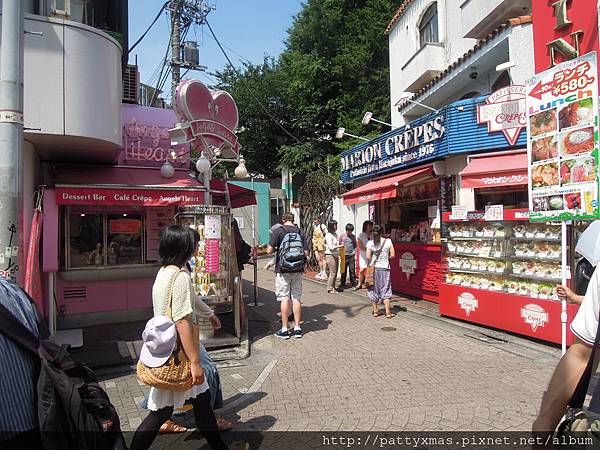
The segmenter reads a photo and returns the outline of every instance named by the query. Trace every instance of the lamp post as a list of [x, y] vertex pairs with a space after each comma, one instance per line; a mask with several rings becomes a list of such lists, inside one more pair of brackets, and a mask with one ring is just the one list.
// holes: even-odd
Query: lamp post
[[370, 112], [366, 112], [363, 117], [362, 122], [363, 125], [367, 125], [372, 121], [388, 126], [392, 129], [392, 130], [396, 128], [392, 124], [385, 122], [379, 120], [372, 117], [374, 113]]
[[345, 131], [345, 128], [341, 127], [337, 129], [336, 135], [336, 139], [341, 139], [345, 136], [349, 136], [353, 138], [359, 139], [364, 141], [368, 143], [369, 139], [352, 134]]

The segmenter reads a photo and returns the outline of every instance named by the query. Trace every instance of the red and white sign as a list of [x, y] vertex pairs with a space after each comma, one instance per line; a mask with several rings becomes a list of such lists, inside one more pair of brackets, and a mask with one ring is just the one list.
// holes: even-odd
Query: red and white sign
[[511, 85], [498, 90], [493, 93], [486, 99], [486, 103], [477, 107], [477, 120], [479, 124], [487, 123], [489, 133], [502, 131], [511, 146], [516, 145], [520, 134], [523, 128], [526, 127], [526, 115], [525, 117], [526, 106], [525, 85]]
[[118, 205], [149, 206], [184, 205], [196, 205], [204, 203], [204, 199], [203, 192], [198, 190], [177, 190], [155, 189], [101, 188], [73, 187], [58, 187], [55, 189], [57, 205], [85, 205], [92, 206], [97, 205], [114, 206]]
[[410, 280], [410, 276], [414, 274], [417, 267], [417, 261], [415, 257], [412, 253], [408, 252], [404, 252], [399, 259], [399, 265], [401, 270], [406, 276], [407, 280]]
[[589, 0], [536, 0], [532, 2], [533, 31], [535, 62], [535, 73], [541, 72], [557, 64], [586, 54], [593, 51], [599, 52], [598, 31], [598, 19], [597, 2]]
[[141, 221], [134, 219], [117, 219], [109, 221], [109, 234], [130, 234], [135, 235], [140, 233], [141, 225]]
[[548, 323], [549, 319], [548, 313], [540, 306], [536, 304], [526, 304], [521, 310], [521, 317], [524, 319], [525, 323], [530, 325], [533, 332], [537, 331], [538, 327], [544, 327], [545, 324]]
[[473, 294], [469, 292], [464, 292], [458, 296], [458, 303], [465, 312], [467, 317], [469, 317], [471, 312], [475, 311], [479, 307], [479, 302]]

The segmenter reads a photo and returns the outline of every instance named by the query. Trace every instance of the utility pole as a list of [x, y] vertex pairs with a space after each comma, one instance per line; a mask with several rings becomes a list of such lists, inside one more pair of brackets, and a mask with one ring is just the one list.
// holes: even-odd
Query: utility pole
[[173, 25], [172, 27], [171, 44], [172, 55], [171, 62], [172, 75], [171, 88], [171, 102], [175, 102], [175, 95], [176, 89], [180, 81], [181, 48], [180, 37], [181, 13], [181, 9], [180, 0], [173, 0], [171, 4]]
[[18, 268], [23, 265], [18, 263], [24, 256], [22, 185], [23, 181], [22, 166], [23, 116], [23, 71], [24, 49], [24, 2], [20, 0], [2, 0], [2, 26], [0, 40], [0, 276], [13, 279], [22, 285], [22, 278]]

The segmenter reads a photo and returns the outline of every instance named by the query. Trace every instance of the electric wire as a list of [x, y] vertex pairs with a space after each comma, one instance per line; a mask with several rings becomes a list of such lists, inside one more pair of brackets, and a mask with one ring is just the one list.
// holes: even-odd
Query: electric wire
[[144, 38], [158, 20], [165, 9], [169, 3], [169, 1], [166, 1], [163, 5], [154, 19], [146, 30], [135, 43], [131, 46], [127, 52], [127, 54], [130, 54], [133, 50]]
[[237, 68], [233, 64], [227, 53], [216, 36], [210, 24], [206, 18], [205, 22], [213, 38], [219, 47], [232, 69], [237, 74], [239, 78], [242, 82], [242, 84], [247, 91], [264, 112], [271, 120], [278, 127], [299, 144], [303, 144], [303, 142], [287, 130], [270, 112], [257, 97], [253, 91], [247, 85], [244, 79]]

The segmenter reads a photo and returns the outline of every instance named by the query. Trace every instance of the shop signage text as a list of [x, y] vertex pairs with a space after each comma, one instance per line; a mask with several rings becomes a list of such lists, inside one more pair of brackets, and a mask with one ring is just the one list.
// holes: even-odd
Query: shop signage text
[[438, 151], [437, 143], [445, 134], [445, 115], [440, 115], [428, 121], [413, 127], [409, 126], [404, 127], [396, 134], [372, 141], [365, 146], [360, 146], [341, 155], [342, 172], [347, 172], [347, 179], [352, 180], [392, 168], [404, 166], [422, 160], [426, 160], [435, 156]]
[[412, 253], [408, 252], [404, 252], [401, 256], [399, 260], [399, 266], [402, 272], [406, 274], [407, 281], [410, 280], [410, 276], [415, 273], [415, 271], [417, 268], [417, 261], [415, 257]]
[[536, 304], [528, 304], [521, 308], [521, 316], [524, 320], [525, 323], [530, 325], [533, 332], [537, 330], [538, 327], [544, 327], [549, 320], [549, 316], [547, 312], [540, 306]]
[[511, 146], [516, 145], [522, 129], [526, 127], [526, 106], [525, 85], [513, 85], [502, 88], [496, 91], [487, 98], [485, 104], [477, 106], [477, 123], [482, 124], [487, 123], [489, 133], [496, 132], [502, 132]]
[[532, 2], [533, 29], [536, 73], [568, 60], [579, 57], [587, 53], [599, 50], [598, 41], [598, 14], [596, 2], [585, 0], [564, 0], [546, 1], [541, 0]]
[[56, 187], [56, 199], [58, 204], [63, 205], [121, 205], [154, 206], [177, 205], [192, 205], [202, 203], [204, 198], [203, 192], [190, 190], [188, 191], [156, 189], [146, 189], [148, 190], [134, 189], [94, 188], [79, 187], [77, 188]]
[[527, 82], [528, 157], [529, 175], [529, 205], [531, 221], [564, 220], [587, 220], [600, 218], [600, 209], [598, 205], [598, 169], [600, 161], [598, 157], [598, 78], [596, 53], [590, 53], [579, 58], [562, 63], [535, 76]]
[[[130, 121], [123, 125], [124, 151], [124, 161], [134, 161], [163, 162], [168, 159], [173, 162], [177, 160], [180, 155], [186, 153], [185, 149], [177, 148], [179, 149], [171, 148], [168, 127], [161, 127], [157, 125], [150, 125], [140, 124], [134, 116]], [[175, 152], [173, 156], [172, 152]]]
[[465, 311], [467, 317], [469, 317], [470, 313], [475, 311], [479, 305], [478, 299], [472, 294], [468, 292], [464, 292], [458, 296], [458, 303], [461, 308]]

